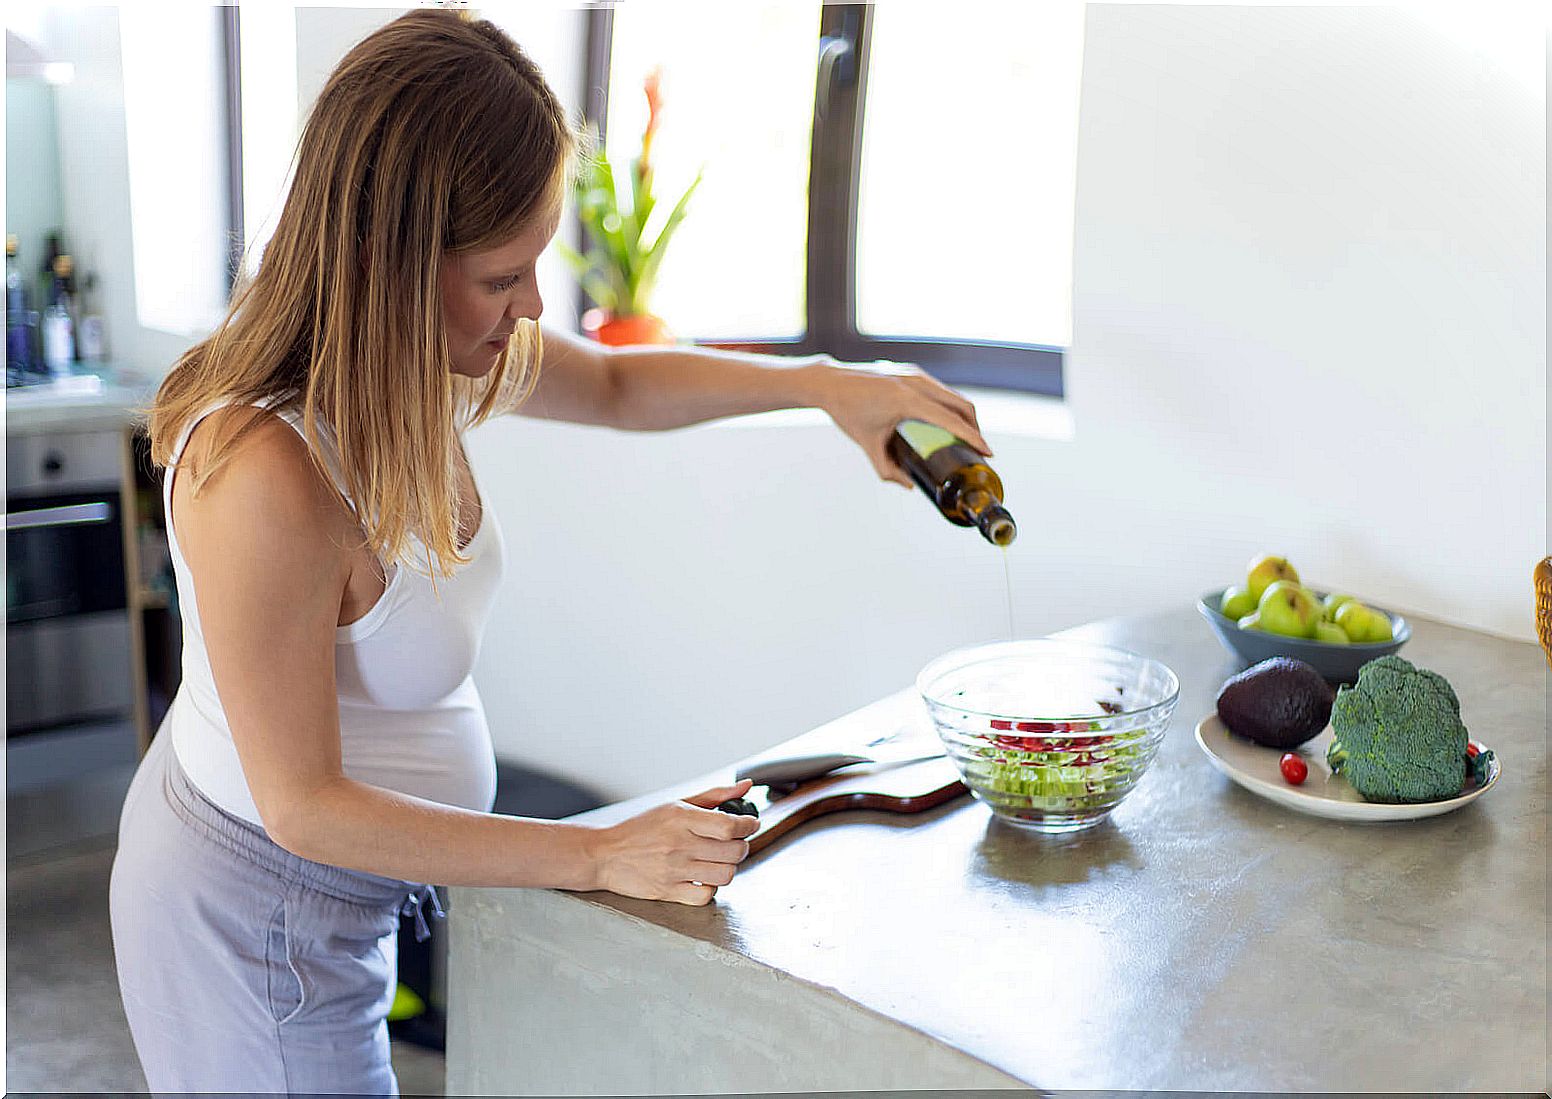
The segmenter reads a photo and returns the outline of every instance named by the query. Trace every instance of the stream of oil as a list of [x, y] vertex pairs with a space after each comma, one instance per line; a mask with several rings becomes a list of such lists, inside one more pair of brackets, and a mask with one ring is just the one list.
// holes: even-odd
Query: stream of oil
[[1014, 608], [1011, 585], [1011, 572], [1008, 546], [1002, 546], [1001, 551], [1004, 566], [1005, 582], [1005, 595], [1007, 611], [1008, 629], [1009, 640], [1017, 640], [1017, 635], [1015, 631]]

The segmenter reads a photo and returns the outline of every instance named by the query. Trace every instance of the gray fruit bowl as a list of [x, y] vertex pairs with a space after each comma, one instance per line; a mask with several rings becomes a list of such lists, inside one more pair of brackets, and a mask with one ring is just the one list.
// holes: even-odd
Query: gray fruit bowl
[[[1198, 610], [1213, 629], [1226, 649], [1247, 666], [1278, 656], [1296, 658], [1309, 664], [1331, 683], [1353, 683], [1362, 665], [1373, 659], [1394, 653], [1404, 645], [1411, 635], [1410, 627], [1403, 617], [1364, 601], [1365, 605], [1389, 618], [1393, 632], [1393, 639], [1386, 642], [1340, 645], [1240, 628], [1235, 620], [1225, 616], [1218, 610], [1224, 589], [1218, 589], [1205, 594], [1197, 604]], [[1322, 599], [1328, 593], [1316, 592]]]

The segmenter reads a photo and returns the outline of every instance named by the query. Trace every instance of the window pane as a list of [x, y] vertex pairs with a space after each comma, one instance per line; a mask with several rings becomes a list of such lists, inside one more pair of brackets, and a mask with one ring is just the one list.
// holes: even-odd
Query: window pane
[[1081, 0], [1045, 0], [1039, 4], [977, 6], [961, 18], [946, 17], [944, 8], [881, 4], [874, 8], [861, 166], [857, 260], [857, 327], [866, 334], [1066, 346], [1070, 339], [1072, 221], [1083, 10]]
[[[576, 3], [542, 4], [527, 0], [490, 0], [477, 6], [479, 15], [493, 22], [513, 38], [526, 54], [537, 64], [570, 119], [581, 119], [583, 110], [578, 98], [584, 82], [588, 12]], [[544, 305], [544, 323], [575, 331], [577, 327], [577, 294], [574, 276], [554, 247], [541, 254], [535, 275]], [[576, 242], [574, 208], [568, 200], [556, 238], [574, 246]]]
[[141, 326], [184, 336], [203, 336], [221, 319], [226, 303], [227, 236], [223, 53], [219, 9], [196, 4], [164, 12], [154, 7], [128, 4], [119, 10], [136, 306]]
[[245, 260], [248, 276], [256, 273], [263, 250], [274, 231], [288, 188], [292, 157], [298, 135], [296, 52], [297, 43], [296, 12], [289, 0], [248, 0], [240, 5], [240, 49], [243, 218]]
[[644, 235], [649, 241], [703, 163], [706, 175], [666, 253], [651, 308], [680, 336], [708, 339], [797, 338], [804, 333], [804, 263], [807, 235], [807, 195], [820, 7], [765, 0], [754, 3], [634, 3], [615, 6], [606, 152], [622, 178], [638, 154], [647, 116], [643, 79], [661, 64], [665, 104], [652, 148], [657, 206]]

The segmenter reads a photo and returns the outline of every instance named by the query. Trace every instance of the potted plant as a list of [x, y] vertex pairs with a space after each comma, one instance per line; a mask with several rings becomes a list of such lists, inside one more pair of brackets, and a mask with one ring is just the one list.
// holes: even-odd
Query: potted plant
[[576, 208], [590, 245], [585, 256], [557, 241], [559, 253], [572, 268], [584, 291], [599, 307], [584, 314], [583, 329], [605, 344], [673, 343], [673, 338], [664, 322], [650, 311], [650, 299], [666, 249], [686, 214], [689, 201], [701, 181], [703, 170], [682, 194], [656, 232], [649, 237], [645, 231], [658, 202], [655, 196], [651, 149], [662, 109], [661, 69], [655, 69], [643, 80], [649, 111], [639, 156], [630, 164], [628, 205], [621, 201], [623, 190], [595, 132], [592, 153], [584, 158], [576, 184]]

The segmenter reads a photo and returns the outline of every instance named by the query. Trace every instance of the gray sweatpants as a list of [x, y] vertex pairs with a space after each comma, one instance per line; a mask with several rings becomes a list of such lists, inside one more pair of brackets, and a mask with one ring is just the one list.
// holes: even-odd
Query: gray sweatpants
[[396, 984], [396, 937], [400, 912], [416, 914], [419, 937], [426, 932], [420, 905], [428, 900], [440, 916], [431, 888], [298, 858], [272, 842], [263, 830], [222, 811], [195, 789], [179, 766], [166, 733], [155, 737], [132, 782], [123, 809], [110, 889], [111, 924], [120, 989], [136, 1049], [151, 1091], [398, 1094], [385, 1023]]

